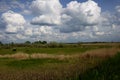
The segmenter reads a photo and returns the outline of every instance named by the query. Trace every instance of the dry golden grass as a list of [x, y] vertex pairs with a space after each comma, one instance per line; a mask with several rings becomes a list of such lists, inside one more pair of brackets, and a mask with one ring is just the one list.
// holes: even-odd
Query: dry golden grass
[[100, 49], [88, 51], [83, 54], [82, 53], [82, 57], [87, 58], [99, 57], [100, 58], [108, 58], [113, 56], [118, 53], [116, 52], [119, 52], [120, 50], [119, 48], [103, 48], [105, 49]]
[[13, 54], [0, 55], [0, 58], [8, 58], [21, 59], [19, 60], [24, 59], [43, 59], [47, 58], [52, 59], [57, 59], [61, 60], [72, 57], [73, 56], [67, 55], [57, 55], [49, 54], [45, 54], [41, 53], [43, 54], [39, 53], [28, 54], [20, 52], [19, 53]]
[[21, 52], [17, 52], [19, 53], [13, 54], [1, 55], [0, 54], [0, 58], [8, 58], [21, 59], [28, 59], [29, 58], [29, 54], [23, 53]]
[[28, 59], [29, 58], [29, 54], [24, 53], [21, 52], [11, 55], [11, 58], [20, 59]]
[[57, 59], [62, 60], [73, 57], [69, 55], [58, 55], [50, 54], [46, 54], [34, 53], [35, 54], [31, 54], [30, 57], [30, 58], [35, 59], [41, 59], [46, 58]]
[[54, 55], [46, 54], [34, 53], [30, 55], [30, 58], [36, 59], [43, 58], [54, 58]]

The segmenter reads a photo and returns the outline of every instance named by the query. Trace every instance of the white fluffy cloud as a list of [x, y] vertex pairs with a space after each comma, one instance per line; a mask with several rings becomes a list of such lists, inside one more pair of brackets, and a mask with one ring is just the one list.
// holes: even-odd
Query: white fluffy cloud
[[89, 1], [81, 3], [77, 2], [78, 1], [73, 1], [68, 4], [67, 3], [66, 13], [71, 16], [77, 18], [78, 18], [79, 22], [82, 24], [91, 24], [89, 25], [98, 23], [98, 18], [100, 17], [101, 9], [96, 2], [95, 2], [91, 0], [89, 0]]
[[23, 16], [19, 14], [12, 11], [7, 11], [9, 12], [3, 13], [1, 17], [2, 21], [6, 28], [5, 29], [6, 32], [11, 33], [15, 33], [20, 30], [24, 29], [24, 25], [26, 22]]
[[56, 25], [60, 24], [60, 16], [62, 8], [62, 6], [59, 1], [60, 0], [36, 0], [32, 2], [31, 9], [33, 14], [37, 16], [34, 18], [33, 19], [31, 23], [33, 24], [42, 25]]
[[89, 1], [81, 3], [80, 3], [76, 1], [71, 1], [68, 5], [67, 3], [67, 7], [64, 9], [64, 13], [66, 16], [66, 18], [62, 16], [62, 18], [66, 20], [67, 18], [67, 21], [62, 20], [63, 22], [62, 29], [61, 27], [61, 32], [71, 32], [84, 30], [86, 26], [91, 26], [95, 25], [99, 23], [99, 18], [101, 13], [101, 9], [98, 5], [98, 4], [91, 0], [89, 0]]

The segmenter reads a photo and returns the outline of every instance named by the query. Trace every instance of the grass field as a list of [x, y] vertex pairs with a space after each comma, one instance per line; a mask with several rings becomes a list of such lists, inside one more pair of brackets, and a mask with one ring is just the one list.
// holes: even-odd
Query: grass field
[[[120, 44], [118, 43], [111, 43], [107, 44], [107, 43], [102, 44], [98, 43], [100, 44], [85, 44], [74, 46], [69, 46], [60, 48], [58, 47], [51, 48], [47, 47], [47, 48], [19, 47], [13, 46], [9, 48], [0, 47], [0, 80], [118, 80], [120, 79], [119, 75], [120, 76], [119, 72], [120, 68]], [[14, 52], [13, 48], [17, 49]]]

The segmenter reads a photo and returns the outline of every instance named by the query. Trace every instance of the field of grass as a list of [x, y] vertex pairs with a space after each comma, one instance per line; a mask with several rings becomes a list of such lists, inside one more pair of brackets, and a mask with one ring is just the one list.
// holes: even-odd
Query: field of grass
[[[120, 45], [118, 44], [114, 44], [110, 43], [112, 44], [97, 44], [99, 45], [93, 44], [86, 44], [74, 46], [64, 47], [61, 48], [57, 47], [52, 48], [46, 47], [48, 48], [24, 47], [18, 47], [6, 48], [8, 49], [1, 47], [0, 50], [0, 80], [119, 80], [120, 78], [118, 72], [119, 74], [120, 67], [119, 60], [120, 62], [120, 57], [118, 52], [120, 52]], [[17, 49], [14, 52], [13, 48]]]
[[63, 54], [61, 53], [66, 54], [71, 54], [76, 53], [83, 52], [89, 49], [90, 48], [78, 48], [80, 47], [74, 48], [32, 48], [26, 47], [28, 48], [21, 47], [23, 48], [19, 47], [21, 48], [16, 48], [17, 51], [12, 51], [12, 49], [2, 49], [0, 50], [0, 54], [12, 54], [18, 52], [22, 52], [31, 54], [32, 53], [41, 53], [54, 54]]

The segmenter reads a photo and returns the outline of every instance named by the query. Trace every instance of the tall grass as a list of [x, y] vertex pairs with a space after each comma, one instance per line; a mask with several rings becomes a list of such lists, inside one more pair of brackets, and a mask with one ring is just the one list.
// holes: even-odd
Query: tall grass
[[107, 59], [107, 60], [93, 68], [87, 71], [83, 74], [82, 75], [81, 80], [120, 80], [120, 53], [119, 53], [112, 58]]

